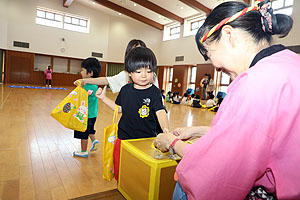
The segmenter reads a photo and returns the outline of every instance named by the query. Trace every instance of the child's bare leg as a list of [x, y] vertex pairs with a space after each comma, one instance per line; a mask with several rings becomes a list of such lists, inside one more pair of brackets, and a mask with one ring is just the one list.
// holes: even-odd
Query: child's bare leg
[[88, 139], [81, 139], [81, 150], [83, 151], [87, 151], [88, 141]]
[[90, 137], [91, 141], [93, 141], [97, 138], [95, 138], [95, 134], [89, 134], [89, 139]]

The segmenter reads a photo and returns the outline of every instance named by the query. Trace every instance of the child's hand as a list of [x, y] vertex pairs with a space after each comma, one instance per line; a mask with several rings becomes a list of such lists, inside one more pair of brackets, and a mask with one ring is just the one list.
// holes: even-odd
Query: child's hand
[[81, 86], [82, 88], [85, 84], [84, 83], [84, 79], [79, 79], [75, 81], [74, 82], [73, 84], [77, 86], [79, 86], [79, 80], [81, 82]]
[[106, 90], [107, 86], [106, 86], [102, 89], [103, 88], [99, 87], [95, 95], [96, 97], [102, 100], [103, 99], [107, 96], [105, 96], [106, 94]]

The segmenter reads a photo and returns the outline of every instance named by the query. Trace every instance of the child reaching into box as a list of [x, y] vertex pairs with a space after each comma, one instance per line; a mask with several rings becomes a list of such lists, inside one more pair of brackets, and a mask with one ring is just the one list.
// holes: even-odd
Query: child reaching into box
[[[84, 157], [88, 157], [87, 147], [88, 145], [88, 138], [90, 138], [92, 142], [92, 146], [90, 150], [91, 151], [93, 151], [97, 149], [99, 143], [95, 136], [94, 124], [95, 124], [98, 112], [98, 100], [96, 96], [95, 95], [98, 88], [98, 85], [87, 84], [83, 87], [88, 93], [88, 119], [87, 128], [86, 132], [74, 131], [74, 138], [81, 139], [81, 151], [77, 151], [73, 152], [74, 157], [75, 156]], [[83, 60], [81, 64], [82, 69], [81, 70], [81, 74], [82, 78], [97, 78], [99, 75], [101, 71], [101, 66], [99, 61], [95, 58], [88, 58], [84, 60]]]
[[[118, 124], [118, 137], [115, 144], [114, 153], [114, 160], [115, 178], [118, 179], [119, 160], [121, 140], [134, 139], [141, 138], [156, 137], [158, 133], [156, 129], [158, 122], [165, 133], [168, 131], [169, 127], [167, 115], [164, 109], [160, 91], [156, 86], [151, 83], [157, 64], [156, 58], [153, 52], [149, 49], [145, 47], [136, 47], [129, 52], [125, 59], [125, 68], [133, 82], [122, 87], [120, 92], [115, 102], [106, 97], [106, 85], [103, 90], [99, 88], [95, 96], [99, 98], [113, 110], [114, 110], [116, 105], [120, 106], [118, 112], [123, 114]], [[156, 116], [158, 120], [157, 123]]]

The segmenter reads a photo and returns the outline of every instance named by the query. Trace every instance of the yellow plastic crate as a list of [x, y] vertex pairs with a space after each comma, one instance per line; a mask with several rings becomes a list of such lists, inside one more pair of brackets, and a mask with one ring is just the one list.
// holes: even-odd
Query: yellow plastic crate
[[176, 183], [173, 177], [177, 164], [176, 160], [168, 159], [154, 159], [154, 149], [152, 145], [154, 138], [145, 138], [147, 139], [142, 139], [122, 140], [121, 150], [120, 155], [120, 163], [119, 176], [118, 189], [126, 199], [139, 200], [158, 200], [156, 199], [165, 200], [172, 199], [174, 188]]

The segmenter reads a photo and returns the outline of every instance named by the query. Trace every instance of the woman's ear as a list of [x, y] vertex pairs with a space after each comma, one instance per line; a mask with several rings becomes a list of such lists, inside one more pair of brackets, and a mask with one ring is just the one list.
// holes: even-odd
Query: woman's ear
[[222, 30], [222, 38], [232, 46], [230, 47], [235, 47], [236, 45], [235, 35], [236, 33], [233, 27], [229, 25], [225, 25], [222, 29], [221, 32]]

